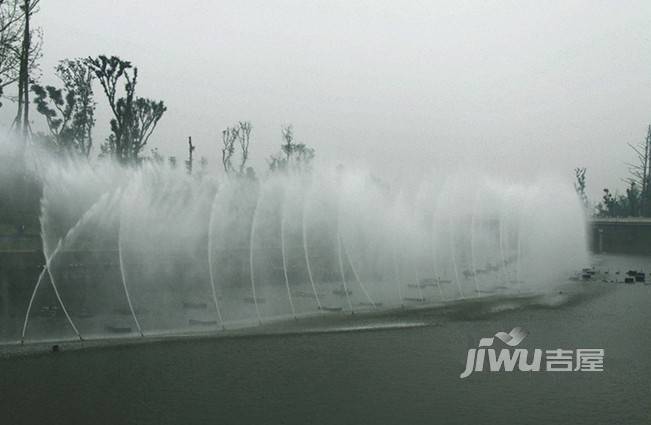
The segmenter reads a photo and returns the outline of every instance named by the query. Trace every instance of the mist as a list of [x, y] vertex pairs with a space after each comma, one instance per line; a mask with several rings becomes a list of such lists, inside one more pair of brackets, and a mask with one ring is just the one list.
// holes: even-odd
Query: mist
[[[69, 158], [31, 147], [21, 154], [21, 142], [3, 141], [0, 150], [8, 187], [27, 173], [42, 190], [38, 220], [45, 264], [30, 291], [26, 290], [16, 307], [25, 306], [24, 322], [5, 338], [22, 342], [170, 335], [255, 327], [260, 324], [333, 313], [381, 312], [463, 300], [502, 299], [528, 302], [533, 296], [558, 297], [560, 287], [588, 264], [586, 213], [572, 187], [557, 179], [543, 179], [531, 184], [515, 184], [477, 173], [431, 175], [419, 182], [407, 176], [394, 185], [364, 168], [333, 163], [326, 165], [301, 162], [291, 155], [283, 167], [259, 178], [251, 174], [226, 173], [200, 169], [192, 173], [150, 160], [133, 167], [108, 158], [93, 161], [73, 156]], [[10, 193], [8, 199], [20, 199], [20, 193]]]

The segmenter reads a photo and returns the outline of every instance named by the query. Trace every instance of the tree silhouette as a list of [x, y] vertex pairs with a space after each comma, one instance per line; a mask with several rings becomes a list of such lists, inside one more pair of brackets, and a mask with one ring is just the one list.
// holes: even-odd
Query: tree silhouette
[[92, 146], [92, 130], [95, 123], [95, 104], [92, 87], [93, 75], [83, 60], [62, 60], [56, 68], [56, 73], [63, 84], [63, 88], [59, 89], [53, 86], [47, 86], [43, 87], [37, 84], [32, 84], [32, 90], [36, 96], [34, 102], [37, 106], [37, 111], [45, 117], [50, 133], [50, 139], [58, 151], [74, 152], [84, 156], [89, 157]]
[[196, 147], [192, 142], [192, 138], [188, 136], [188, 159], [186, 162], [186, 169], [188, 173], [188, 174], [192, 174], [193, 170], [193, 154], [196, 148]]
[[19, 0], [4, 0], [0, 2], [0, 96], [2, 96], [5, 87], [18, 81], [20, 61], [20, 51], [22, 31], [22, 14], [19, 5]]
[[628, 183], [635, 183], [638, 189], [640, 201], [639, 207], [641, 215], [646, 216], [651, 212], [650, 208], [651, 204], [651, 191], [649, 185], [651, 178], [651, 125], [648, 125], [647, 134], [644, 140], [636, 146], [628, 144], [635, 154], [637, 158], [637, 162], [628, 164], [630, 178], [626, 179]]
[[239, 174], [243, 175], [246, 164], [248, 160], [250, 139], [252, 128], [251, 122], [239, 122], [238, 139], [241, 153], [241, 157], [239, 167]]
[[315, 155], [314, 149], [309, 147], [305, 144], [295, 142], [294, 137], [293, 126], [289, 125], [282, 128], [282, 134], [283, 142], [281, 145], [281, 153], [271, 156], [268, 162], [271, 171], [285, 171], [289, 170], [300, 171], [308, 171], [310, 168]]
[[[18, 73], [17, 77], [18, 87], [18, 106], [17, 113], [14, 123], [16, 130], [22, 133], [26, 139], [30, 131], [29, 120], [29, 86], [32, 72], [37, 65], [40, 54], [40, 32], [34, 32], [31, 28], [31, 18], [38, 10], [38, 6], [41, 0], [19, 0], [19, 8], [21, 12], [21, 25], [22, 37], [18, 55]], [[34, 38], [35, 33], [39, 35], [37, 39]]]
[[224, 171], [228, 174], [232, 173], [233, 169], [232, 160], [235, 150], [235, 143], [237, 139], [237, 128], [233, 127], [228, 127], [222, 131], [222, 164], [224, 168]]
[[[251, 123], [247, 121], [241, 121], [233, 127], [228, 127], [222, 131], [222, 163], [225, 171], [228, 175], [234, 173], [240, 176], [244, 176], [246, 166], [249, 156], [249, 149], [251, 137], [252, 127]], [[240, 161], [236, 169], [232, 162], [236, 151], [236, 142], [240, 149]]]
[[[141, 153], [167, 108], [162, 101], [157, 101], [136, 96], [136, 90], [138, 75], [138, 68], [134, 68], [131, 63], [114, 56], [109, 57], [102, 55], [96, 58], [88, 58], [86, 62], [99, 81], [107, 98], [113, 117], [110, 122], [111, 133], [107, 140], [102, 146], [102, 153], [111, 155], [123, 163], [132, 163], [137, 162]], [[118, 97], [118, 89], [123, 80], [124, 96]]]
[[586, 189], [586, 168], [576, 168], [575, 173], [576, 181], [574, 185], [577, 193], [583, 204], [586, 209], [589, 207], [589, 202], [585, 191]]

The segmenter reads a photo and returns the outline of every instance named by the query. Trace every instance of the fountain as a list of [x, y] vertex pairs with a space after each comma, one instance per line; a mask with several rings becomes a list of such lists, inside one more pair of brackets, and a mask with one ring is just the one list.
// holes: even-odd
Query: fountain
[[25, 305], [21, 331], [3, 335], [1, 342], [123, 338], [215, 332], [310, 316], [388, 311], [401, 308], [420, 308], [485, 297], [514, 297], [547, 292], [587, 261], [584, 214], [571, 186], [550, 178], [526, 185], [506, 183], [480, 176], [449, 176], [436, 182], [425, 179], [418, 187], [388, 185], [367, 171], [321, 167], [308, 172], [275, 173], [261, 179], [216, 175], [194, 176], [153, 163], [127, 169], [107, 160], [92, 163], [38, 157], [37, 176], [43, 183], [40, 224], [45, 263], [35, 282], [19, 282], [30, 287], [30, 297], [10, 300]]

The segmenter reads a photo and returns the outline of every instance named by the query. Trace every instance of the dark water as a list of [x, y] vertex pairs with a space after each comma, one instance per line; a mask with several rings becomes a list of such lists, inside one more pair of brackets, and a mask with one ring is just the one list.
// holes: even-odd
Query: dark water
[[[529, 424], [647, 424], [651, 422], [651, 286], [593, 283], [569, 301], [560, 305], [518, 307], [518, 303], [488, 303], [455, 309], [417, 312], [391, 319], [407, 323], [424, 322], [423, 327], [354, 332], [201, 339], [97, 348], [56, 353], [14, 356], [0, 360], [0, 423], [5, 424], [470, 424]], [[531, 333], [520, 346], [524, 348], [605, 348], [604, 372], [475, 373], [463, 381], [458, 375], [464, 370], [467, 349], [476, 347], [478, 339], [521, 325]]]

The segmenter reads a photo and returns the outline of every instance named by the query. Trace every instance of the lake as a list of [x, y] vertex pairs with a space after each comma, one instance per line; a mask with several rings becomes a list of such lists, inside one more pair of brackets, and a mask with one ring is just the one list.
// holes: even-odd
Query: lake
[[[610, 273], [588, 282], [572, 282], [551, 297], [489, 298], [418, 310], [326, 320], [305, 320], [222, 337], [180, 338], [144, 343], [97, 344], [81, 349], [73, 344], [61, 344], [61, 352], [51, 354], [41, 347], [19, 351], [5, 349], [0, 360], [0, 415], [2, 424], [357, 424], [507, 424], [518, 423], [543, 424], [647, 424], [651, 419], [651, 286], [639, 283], [632, 285], [604, 282], [630, 267], [651, 270], [651, 259], [624, 257], [596, 258], [598, 267]], [[476, 372], [464, 380], [459, 377], [465, 366], [467, 349], [476, 348], [479, 340], [519, 326], [530, 332], [520, 348], [557, 349], [600, 348], [605, 350], [603, 372]]]

